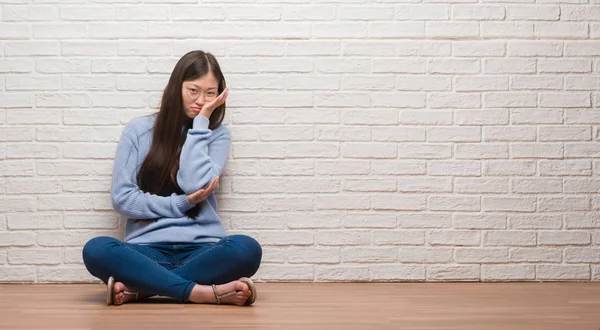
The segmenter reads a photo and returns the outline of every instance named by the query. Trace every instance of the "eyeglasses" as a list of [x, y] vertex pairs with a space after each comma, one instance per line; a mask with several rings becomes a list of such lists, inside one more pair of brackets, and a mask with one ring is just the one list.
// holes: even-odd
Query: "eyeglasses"
[[202, 94], [206, 100], [211, 100], [217, 97], [217, 92], [213, 90], [211, 90], [207, 92], [201, 92], [198, 90], [194, 88], [185, 88], [186, 90], [186, 95], [192, 100], [197, 100]]

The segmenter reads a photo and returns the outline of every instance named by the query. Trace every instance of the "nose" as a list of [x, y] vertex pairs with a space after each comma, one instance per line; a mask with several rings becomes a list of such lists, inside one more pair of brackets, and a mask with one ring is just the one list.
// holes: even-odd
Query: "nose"
[[196, 98], [195, 103], [199, 105], [203, 105], [204, 104], [204, 100], [205, 98], [203, 94], [201, 94]]

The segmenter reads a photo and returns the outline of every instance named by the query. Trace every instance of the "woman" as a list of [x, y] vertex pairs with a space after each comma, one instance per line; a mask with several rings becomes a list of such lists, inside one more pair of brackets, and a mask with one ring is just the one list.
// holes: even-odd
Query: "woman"
[[225, 111], [225, 102], [228, 92], [219, 64], [212, 54], [201, 51], [192, 51], [183, 56], [176, 65], [165, 88], [158, 113], [130, 121], [124, 129], [117, 149], [112, 176], [112, 200], [115, 210], [127, 217], [124, 242], [108, 237], [96, 237], [87, 242], [83, 250], [83, 260], [89, 272], [107, 284], [106, 303], [117, 305], [158, 295], [171, 297], [183, 302], [249, 305], [256, 300], [256, 289], [249, 277], [257, 272], [263, 254], [259, 243], [250, 237], [241, 235], [227, 236], [217, 213], [217, 204], [214, 192], [228, 157], [231, 141], [229, 131], [221, 124]]

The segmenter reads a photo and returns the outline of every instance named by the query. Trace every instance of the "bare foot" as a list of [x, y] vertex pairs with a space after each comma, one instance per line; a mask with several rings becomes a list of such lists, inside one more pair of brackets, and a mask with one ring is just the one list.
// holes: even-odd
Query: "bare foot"
[[[114, 285], [113, 296], [114, 305], [121, 305], [128, 302], [132, 301], [136, 299], [136, 294], [127, 294], [123, 291], [134, 292], [138, 291], [134, 288], [126, 286], [124, 283], [116, 281]], [[138, 295], [138, 300], [141, 300], [150, 297], [151, 295], [140, 292]]]
[[[233, 281], [228, 283], [216, 286], [218, 294], [221, 295], [232, 291], [236, 291], [236, 294], [221, 298], [221, 304], [227, 304], [243, 306], [250, 296], [251, 292], [246, 284], [240, 281]], [[212, 286], [202, 285], [196, 285], [193, 289], [188, 300], [195, 303], [216, 303], [217, 301], [213, 291]]]

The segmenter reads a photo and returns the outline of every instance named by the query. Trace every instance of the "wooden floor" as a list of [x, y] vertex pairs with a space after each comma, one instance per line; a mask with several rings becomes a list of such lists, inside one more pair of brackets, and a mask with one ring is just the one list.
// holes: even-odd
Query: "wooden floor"
[[104, 305], [105, 285], [34, 285], [0, 284], [0, 329], [14, 330], [23, 329], [99, 329], [106, 330], [129, 329], [155, 329], [168, 330], [191, 329], [410, 329], [515, 329], [541, 330], [564, 329], [600, 329], [600, 284], [568, 283], [408, 283], [404, 284], [346, 283], [257, 283], [258, 301], [251, 307], [181, 304], [164, 299], [156, 299], [148, 302], [108, 307]]

